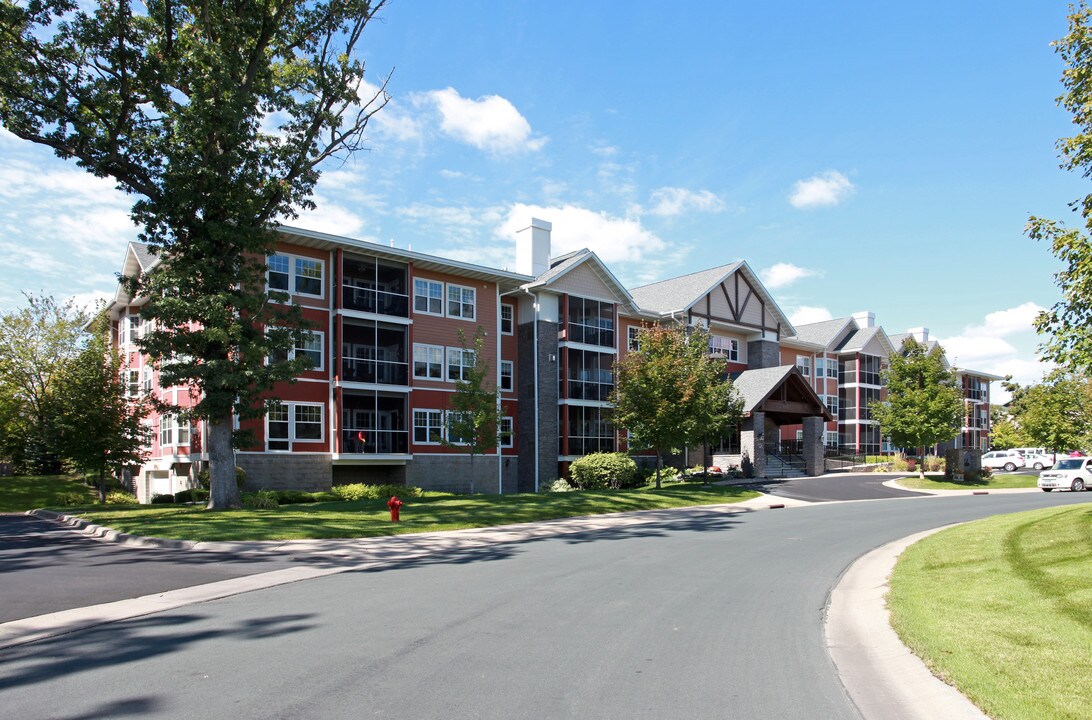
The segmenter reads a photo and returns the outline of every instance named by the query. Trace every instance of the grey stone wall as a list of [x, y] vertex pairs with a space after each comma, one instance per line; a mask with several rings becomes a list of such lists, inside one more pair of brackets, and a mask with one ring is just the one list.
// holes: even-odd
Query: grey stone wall
[[295, 489], [309, 491], [322, 491], [331, 489], [333, 478], [330, 454], [237, 454], [235, 463], [248, 474], [243, 490], [252, 491], [263, 489]]
[[332, 468], [333, 481], [334, 485], [356, 484], [383, 485], [387, 484], [396, 485], [407, 485], [407, 465], [394, 464], [390, 465], [357, 464], [339, 464]]
[[805, 462], [805, 473], [809, 476], [821, 475], [825, 470], [824, 434], [825, 426], [825, 419], [819, 415], [814, 417], [804, 417], [803, 422], [803, 454]]
[[[408, 484], [428, 490], [463, 493], [471, 493], [471, 477], [474, 481], [473, 488], [476, 493], [493, 494], [498, 493], [498, 463], [496, 454], [474, 457], [472, 474], [470, 457], [463, 455], [452, 455], [416, 456], [408, 468]], [[519, 459], [508, 456], [501, 461], [501, 485], [504, 493], [517, 492]]]
[[745, 476], [751, 478], [765, 478], [765, 412], [752, 412], [751, 417], [744, 419], [741, 428], [741, 468]]
[[749, 369], [757, 369], [771, 367], [777, 367], [781, 365], [779, 343], [767, 340], [756, 340], [747, 343], [747, 356]]
[[[559, 425], [558, 414], [558, 323], [538, 320], [538, 351], [536, 356], [534, 338], [534, 321], [518, 325], [519, 352], [517, 357], [519, 382], [518, 389], [519, 406], [517, 431], [519, 455], [517, 488], [519, 492], [533, 492], [535, 487], [535, 463], [537, 451], [540, 482], [547, 482], [557, 477]], [[537, 363], [538, 369], [538, 404], [535, 408], [535, 367]], [[538, 413], [536, 435], [536, 409]]]

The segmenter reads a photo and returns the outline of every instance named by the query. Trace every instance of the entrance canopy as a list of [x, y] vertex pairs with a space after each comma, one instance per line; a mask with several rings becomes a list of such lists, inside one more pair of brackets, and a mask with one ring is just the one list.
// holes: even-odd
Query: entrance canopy
[[747, 370], [732, 376], [733, 383], [743, 399], [743, 416], [749, 417], [756, 412], [761, 412], [778, 425], [801, 424], [805, 417], [822, 416], [826, 422], [834, 420], [825, 404], [793, 364], [776, 367]]

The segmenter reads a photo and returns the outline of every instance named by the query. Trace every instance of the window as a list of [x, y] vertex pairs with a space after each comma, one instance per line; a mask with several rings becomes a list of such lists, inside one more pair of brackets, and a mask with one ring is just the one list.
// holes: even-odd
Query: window
[[570, 455], [583, 455], [596, 452], [615, 452], [614, 429], [609, 420], [609, 411], [603, 408], [575, 406], [559, 406], [560, 411], [568, 410], [568, 449]]
[[323, 356], [324, 336], [322, 332], [313, 331], [305, 335], [295, 346], [293, 353], [293, 357], [305, 356], [311, 359], [313, 370], [323, 370]]
[[184, 419], [178, 419], [176, 424], [177, 434], [177, 443], [181, 446], [189, 446], [190, 442], [190, 424], [188, 420]]
[[455, 426], [459, 423], [463, 425], [462, 430], [470, 431], [469, 422], [462, 419], [469, 414], [451, 411], [447, 411], [447, 425], [446, 429], [448, 442], [455, 444], [464, 445], [469, 444], [469, 438]]
[[640, 335], [643, 328], [635, 326], [630, 326], [627, 330], [627, 347], [629, 351], [640, 351]]
[[613, 370], [614, 354], [571, 348], [567, 348], [568, 382], [568, 398], [598, 401], [608, 401], [614, 386]]
[[513, 417], [506, 416], [501, 418], [499, 429], [501, 437], [501, 448], [512, 448], [514, 445]]
[[146, 394], [150, 394], [153, 389], [153, 372], [151, 368], [145, 367], [142, 372], [142, 391]]
[[879, 386], [881, 383], [881, 358], [869, 355], [861, 355], [859, 361], [859, 383]]
[[159, 443], [161, 447], [174, 446], [174, 417], [169, 415], [165, 415], [160, 417], [160, 432]]
[[514, 308], [512, 305], [502, 304], [500, 306], [501, 332], [509, 335], [513, 334], [514, 322]]
[[438, 380], [443, 380], [444, 347], [440, 346], [414, 344], [413, 351], [414, 355], [413, 374], [415, 378]]
[[128, 317], [129, 325], [129, 337], [131, 342], [136, 342], [136, 340], [144, 337], [144, 329], [141, 317], [138, 315], [132, 315]]
[[712, 355], [724, 357], [729, 361], [738, 362], [739, 358], [739, 343], [738, 339], [710, 336], [709, 341], [709, 350]]
[[323, 297], [323, 284], [324, 264], [322, 260], [279, 254], [269, 256], [268, 263], [267, 281], [269, 290], [319, 297]]
[[290, 262], [288, 257], [283, 255], [273, 255], [269, 257], [268, 266], [268, 285], [270, 290], [274, 290], [287, 292], [289, 290]]
[[475, 307], [476, 289], [450, 284], [447, 287], [447, 317], [475, 320]]
[[568, 304], [568, 340], [573, 342], [610, 347], [615, 347], [614, 332], [614, 304], [576, 297], [570, 297]]
[[817, 358], [815, 362], [815, 376], [817, 379], [825, 377], [825, 362], [823, 358]]
[[827, 430], [825, 433], [825, 445], [829, 447], [837, 447], [839, 442], [839, 435], [837, 431], [833, 431]]
[[414, 430], [414, 442], [418, 444], [439, 444], [443, 435], [443, 413], [439, 410], [413, 410]]
[[797, 442], [802, 442], [804, 437], [804, 431], [801, 429], [797, 430], [796, 431], [796, 438], [795, 438]]
[[829, 358], [827, 361], [826, 370], [826, 377], [832, 379], [837, 379], [839, 375], [839, 364], [837, 360], [833, 358]]
[[827, 395], [825, 398], [825, 403], [828, 409], [835, 418], [838, 418], [839, 408], [838, 395]]
[[140, 371], [131, 369], [127, 371], [128, 380], [127, 385], [127, 397], [135, 397], [139, 396], [141, 386]]
[[443, 315], [443, 284], [439, 282], [421, 279], [414, 279], [414, 311], [418, 312], [437, 315]]
[[509, 391], [513, 390], [513, 373], [514, 365], [512, 361], [506, 361], [502, 360], [500, 363], [500, 386], [501, 390]]
[[447, 347], [447, 365], [448, 369], [447, 380], [452, 381], [466, 380], [470, 370], [474, 367], [475, 363], [474, 350], [465, 350], [467, 349]]
[[118, 329], [118, 341], [119, 347], [129, 344], [129, 334], [128, 330], [129, 324], [128, 316], [123, 316], [119, 318]]
[[808, 356], [797, 356], [796, 361], [796, 367], [800, 370], [801, 374], [809, 378], [811, 374], [811, 358]]
[[323, 442], [323, 406], [319, 404], [293, 403], [276, 403], [268, 409], [266, 419], [266, 445], [268, 450], [292, 450], [295, 443], [304, 442], [308, 443]]

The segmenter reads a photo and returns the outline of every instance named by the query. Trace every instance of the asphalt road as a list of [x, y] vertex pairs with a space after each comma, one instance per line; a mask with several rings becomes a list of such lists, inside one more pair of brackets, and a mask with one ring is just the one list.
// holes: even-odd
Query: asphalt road
[[[26, 515], [0, 515], [0, 622], [157, 593], [271, 570], [291, 564], [289, 560], [273, 556], [259, 557], [200, 552], [125, 547], [85, 537], [53, 522]], [[5, 711], [0, 706], [0, 719]]]
[[357, 571], [282, 586], [122, 622], [0, 652], [0, 717], [7, 718], [314, 718], [753, 718], [849, 720], [860, 716], [844, 692], [824, 646], [822, 624], [829, 591], [847, 566], [867, 550], [922, 529], [1004, 512], [1090, 501], [1090, 494], [1032, 493], [832, 504], [734, 514], [709, 509], [681, 510], [656, 523], [487, 547], [408, 562], [379, 571]]
[[921, 497], [921, 493], [906, 491], [884, 486], [884, 482], [901, 476], [901, 474], [865, 473], [863, 474], [832, 474], [819, 477], [809, 477], [776, 479], [754, 484], [755, 488], [772, 495], [814, 502], [848, 500], [879, 499], [905, 497]]

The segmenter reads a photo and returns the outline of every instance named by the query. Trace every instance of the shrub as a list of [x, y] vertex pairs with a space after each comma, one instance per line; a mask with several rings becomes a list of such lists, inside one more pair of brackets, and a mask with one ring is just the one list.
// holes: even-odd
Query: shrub
[[946, 463], [945, 459], [934, 455], [930, 455], [925, 458], [925, 464], [927, 472], [944, 472], [946, 468]]
[[209, 494], [209, 490], [201, 488], [193, 488], [178, 492], [174, 496], [174, 502], [177, 503], [203, 502], [208, 500]]
[[418, 498], [422, 496], [423, 492], [419, 487], [404, 485], [394, 485], [389, 484], [376, 486], [376, 498], [384, 500], [388, 499], [392, 496], [397, 496], [402, 499], [411, 498]]
[[323, 491], [321, 492], [313, 492], [311, 494], [315, 502], [323, 502], [340, 501], [344, 499], [335, 493], [328, 491]]
[[908, 459], [905, 461], [906, 465], [906, 470], [911, 472], [916, 471], [917, 462], [913, 459]]
[[138, 502], [136, 496], [130, 493], [119, 491], [112, 491], [106, 495], [106, 505], [122, 505], [137, 504]]
[[88, 498], [84, 493], [73, 491], [60, 494], [57, 503], [62, 506], [75, 506], [88, 504]]
[[254, 493], [244, 493], [242, 496], [242, 504], [245, 509], [254, 510], [276, 510], [279, 506], [276, 491], [262, 489]]
[[279, 490], [274, 492], [278, 505], [295, 504], [307, 504], [316, 502], [315, 497], [309, 492], [297, 490]]
[[[197, 477], [200, 487], [206, 490], [210, 490], [210, 474], [208, 469], [204, 469], [199, 472]], [[237, 466], [235, 467], [237, 487], [242, 488], [246, 481], [247, 474], [243, 468]]]
[[356, 501], [371, 498], [371, 487], [360, 483], [334, 486], [331, 491], [341, 499], [347, 501]]
[[151, 504], [170, 504], [175, 503], [175, 496], [172, 494], [157, 494], [152, 495]]
[[570, 465], [570, 473], [576, 486], [581, 489], [601, 489], [605, 488], [618, 489], [632, 483], [637, 473], [637, 466], [633, 459], [622, 453], [593, 453], [580, 458]]
[[361, 483], [350, 484], [334, 486], [332, 490], [340, 499], [349, 501], [382, 499], [386, 500], [395, 495], [403, 499], [408, 498], [417, 498], [422, 496], [422, 490], [414, 486], [394, 485], [390, 484], [382, 485], [369, 485]]
[[576, 489], [564, 478], [558, 478], [540, 483], [539, 488], [539, 493], [552, 493], [571, 492]]

